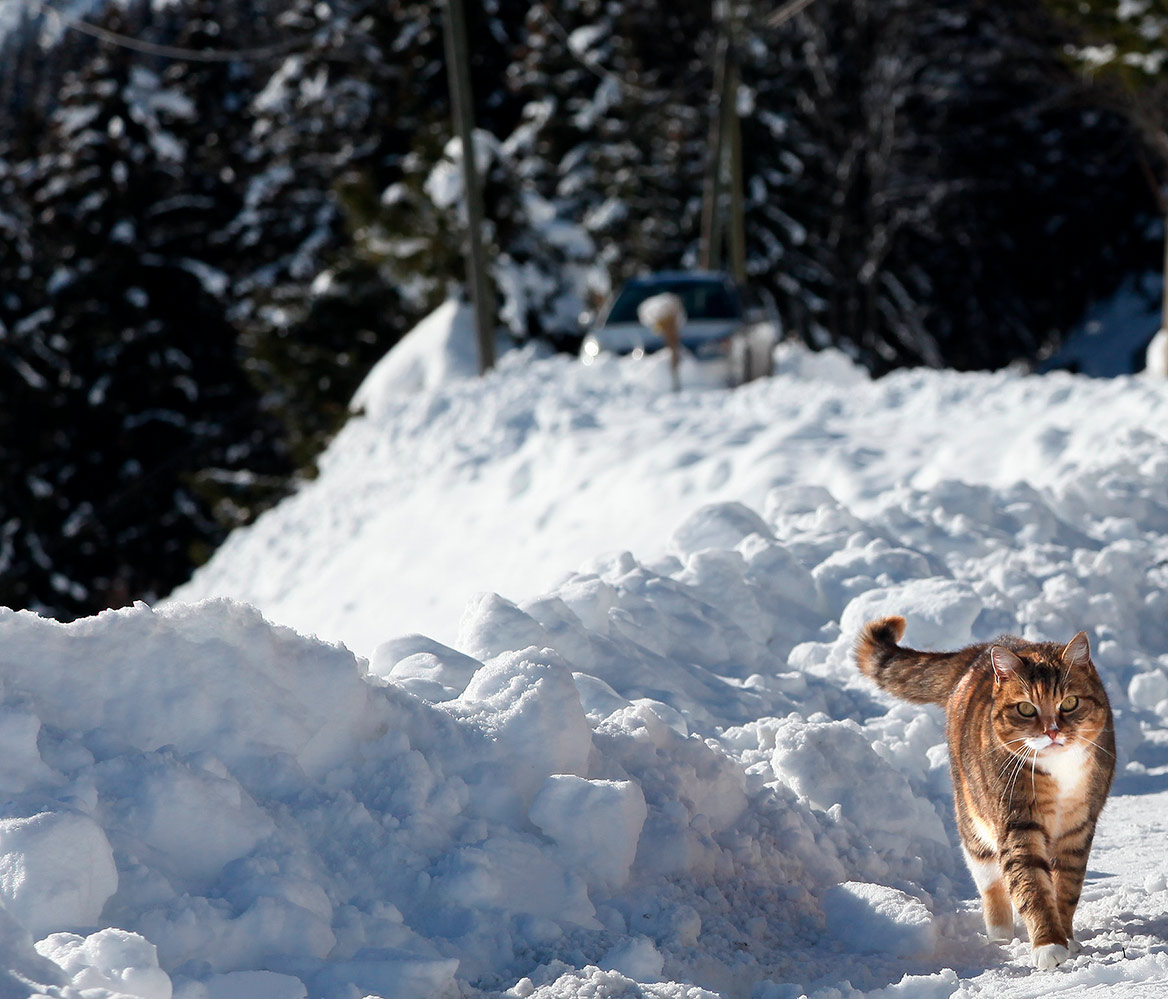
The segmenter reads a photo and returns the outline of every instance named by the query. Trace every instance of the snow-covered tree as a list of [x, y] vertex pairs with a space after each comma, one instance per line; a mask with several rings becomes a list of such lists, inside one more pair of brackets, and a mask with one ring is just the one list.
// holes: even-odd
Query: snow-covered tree
[[[0, 484], [0, 521], [4, 526], [0, 602], [66, 614], [83, 613], [170, 591], [250, 510], [259, 495], [280, 490], [287, 468], [262, 442], [271, 436], [236, 354], [235, 332], [227, 320], [221, 276], [197, 257], [202, 205], [184, 173], [194, 104], [138, 58], [119, 50], [100, 53], [66, 77], [46, 127], [42, 154], [12, 175], [27, 214], [3, 260], [7, 333], [0, 364], [7, 413], [0, 434], [7, 467], [20, 470]], [[107, 23], [122, 28], [142, 11], [108, 12]], [[274, 489], [264, 478], [279, 472]]]
[[820, 1], [776, 32], [746, 38], [743, 65], [748, 112], [743, 117], [750, 267], [757, 279], [773, 289], [788, 327], [813, 342], [840, 345], [879, 370], [907, 362], [988, 368], [1033, 355], [1073, 322], [1090, 298], [1117, 281], [1126, 223], [1141, 209], [1131, 140], [1117, 117], [1070, 105], [1062, 98], [1072, 81], [1059, 59], [1057, 40], [1033, 4]]
[[1072, 34], [1064, 49], [1073, 63], [1094, 88], [1093, 101], [1109, 104], [1130, 120], [1141, 136], [1148, 152], [1148, 171], [1163, 223], [1164, 243], [1161, 329], [1168, 330], [1168, 1], [1160, 0], [1046, 0], [1049, 7], [1059, 16]]

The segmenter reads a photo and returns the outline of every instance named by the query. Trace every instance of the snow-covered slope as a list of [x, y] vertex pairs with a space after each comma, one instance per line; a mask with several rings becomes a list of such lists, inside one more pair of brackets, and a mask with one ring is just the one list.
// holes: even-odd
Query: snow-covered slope
[[[24, 613], [0, 613], [0, 767], [8, 794], [0, 816], [0, 995], [204, 999], [503, 997], [550, 999], [1014, 996], [1107, 994], [1122, 999], [1168, 990], [1168, 872], [1162, 854], [1168, 815], [1168, 386], [1149, 381], [912, 372], [871, 383], [840, 357], [789, 351], [775, 379], [736, 390], [667, 391], [669, 370], [654, 360], [591, 367], [512, 355], [489, 378], [445, 381], [417, 392], [388, 375], [362, 390], [363, 413], [333, 442], [318, 480], [231, 541], [196, 580], [159, 609], [140, 606], [64, 626]], [[848, 662], [856, 626], [892, 610], [908, 616], [910, 644], [946, 647], [1008, 631], [1060, 639], [1086, 628], [1117, 712], [1121, 776], [1101, 825], [1079, 916], [1084, 953], [1052, 973], [1030, 971], [1027, 943], [987, 944], [953, 828], [940, 712], [886, 700]]]
[[[519, 600], [536, 596], [597, 553], [629, 550], [644, 558], [660, 555], [677, 523], [703, 503], [734, 499], [762, 511], [772, 490], [793, 484], [821, 486], [862, 516], [883, 505], [892, 488], [929, 488], [950, 480], [1000, 489], [1021, 484], [1075, 496], [1098, 474], [1119, 475], [1127, 463], [1155, 455], [1168, 423], [1168, 399], [1160, 385], [1137, 379], [1086, 381], [1059, 372], [1039, 379], [1008, 373], [973, 375], [910, 370], [873, 382], [838, 354], [809, 355], [794, 347], [779, 352], [778, 376], [730, 393], [711, 389], [692, 365], [682, 371], [686, 392], [671, 393], [667, 358], [659, 354], [638, 363], [604, 358], [588, 368], [562, 356], [532, 363], [526, 355], [509, 355], [487, 380], [450, 379], [433, 391], [411, 392], [412, 381], [382, 377], [389, 371], [446, 371], [453, 349], [432, 316], [378, 367], [356, 397], [364, 416], [351, 421], [322, 459], [320, 478], [228, 542], [174, 597], [188, 601], [219, 594], [253, 603], [270, 618], [368, 655], [388, 636], [414, 630], [453, 644], [464, 606], [481, 589]], [[449, 309], [441, 315], [448, 331], [470, 331]]]

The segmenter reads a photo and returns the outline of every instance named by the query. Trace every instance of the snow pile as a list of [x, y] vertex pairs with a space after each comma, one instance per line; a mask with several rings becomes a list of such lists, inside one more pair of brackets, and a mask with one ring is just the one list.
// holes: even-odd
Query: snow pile
[[1162, 378], [1168, 376], [1168, 330], [1161, 328], [1153, 337], [1147, 346], [1144, 371], [1149, 375]]
[[[1134, 817], [1164, 806], [1168, 753], [1168, 456], [1162, 436], [1168, 389], [1153, 382], [908, 373], [872, 384], [841, 357], [783, 350], [783, 375], [733, 392], [652, 391], [634, 361], [584, 367], [552, 358], [406, 395], [370, 387], [364, 414], [333, 442], [318, 480], [227, 545], [188, 593], [233, 578], [298, 620], [299, 633], [226, 598], [140, 606], [63, 626], [26, 613], [0, 612], [0, 904], [0, 997], [46, 994], [72, 999], [350, 999], [713, 997], [771, 999], [1033, 994], [1026, 943], [988, 945], [954, 832], [941, 712], [887, 700], [849, 663], [854, 627], [876, 613], [905, 613], [909, 643], [950, 647], [1005, 631], [1064, 640], [1085, 627], [1116, 709], [1122, 755], [1118, 795], [1104, 816], [1080, 915], [1085, 952], [1057, 973], [1072, 992], [1106, 984], [1119, 998], [1168, 981], [1168, 963], [1156, 936], [1168, 908], [1157, 830]], [[445, 614], [459, 582], [477, 589], [442, 635], [399, 622], [430, 591]], [[483, 584], [505, 560], [527, 584], [511, 600]], [[304, 636], [325, 618], [349, 647]]]
[[354, 412], [363, 412], [371, 415], [380, 414], [393, 396], [416, 393], [429, 390], [455, 379], [473, 377], [479, 373], [479, 361], [475, 338], [473, 313], [470, 308], [450, 299], [412, 330], [375, 365], [352, 399], [350, 407]]
[[904, 957], [932, 954], [936, 943], [936, 933], [930, 912], [920, 901], [896, 889], [877, 884], [846, 882], [830, 889], [823, 897], [827, 931], [850, 951]]
[[[726, 748], [690, 729], [715, 729], [716, 716], [747, 717], [796, 704], [783, 689], [802, 677], [739, 684], [699, 663], [675, 664], [612, 627], [589, 629], [572, 608], [595, 618], [598, 600], [641, 621], [659, 647], [722, 617], [695, 586], [648, 571], [627, 557], [522, 610], [497, 598], [480, 602], [464, 621], [486, 661], [476, 662], [425, 639], [395, 641], [381, 662], [408, 652], [380, 679], [349, 653], [269, 624], [245, 606], [215, 601], [154, 612], [143, 606], [66, 626], [11, 611], [0, 618], [10, 787], [0, 831], [0, 895], [28, 948], [57, 963], [76, 989], [96, 987], [135, 997], [251, 994], [256, 996], [377, 994], [398, 999], [453, 994], [461, 981], [500, 990], [568, 955], [628, 977], [700, 976], [749, 992], [742, 976], [766, 978], [785, 934], [812, 939], [821, 918], [815, 894], [843, 877], [938, 878], [898, 855], [904, 843], [952, 868], [940, 818], [870, 746], [853, 723], [832, 740], [829, 723], [755, 723], [771, 761], [750, 775]], [[900, 793], [832, 803], [798, 789], [834, 770], [825, 752], [833, 740], [842, 747], [833, 764]], [[439, 675], [427, 701], [393, 681], [397, 667], [414, 680], [423, 662]], [[757, 636], [741, 633], [733, 645], [753, 658], [767, 655]], [[728, 647], [710, 646], [703, 657], [726, 672]], [[552, 635], [574, 658], [525, 641]], [[759, 947], [759, 956], [734, 954], [744, 933]], [[906, 806], [923, 821], [921, 833], [898, 812]], [[822, 699], [863, 700], [828, 686]]]

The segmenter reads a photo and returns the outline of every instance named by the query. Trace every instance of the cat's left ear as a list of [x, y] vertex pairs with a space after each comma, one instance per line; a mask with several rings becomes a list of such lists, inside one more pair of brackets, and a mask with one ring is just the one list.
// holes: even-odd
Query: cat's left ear
[[1087, 666], [1090, 662], [1090, 649], [1088, 637], [1084, 631], [1080, 631], [1067, 645], [1062, 652], [1061, 657], [1065, 663], [1072, 666], [1079, 667]]

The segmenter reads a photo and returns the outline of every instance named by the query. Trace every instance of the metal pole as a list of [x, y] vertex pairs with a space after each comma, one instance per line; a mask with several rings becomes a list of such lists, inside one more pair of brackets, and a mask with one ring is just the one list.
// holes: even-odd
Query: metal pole
[[467, 268], [479, 350], [480, 374], [494, 367], [494, 300], [487, 272], [486, 252], [482, 238], [483, 205], [473, 142], [474, 121], [465, 17], [462, 0], [445, 0], [445, 46], [450, 94], [456, 133], [460, 140], [462, 151], [462, 171], [466, 200], [468, 230], [467, 235]]

